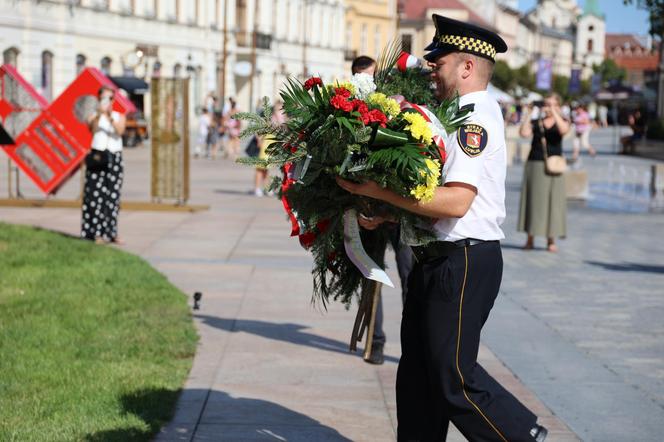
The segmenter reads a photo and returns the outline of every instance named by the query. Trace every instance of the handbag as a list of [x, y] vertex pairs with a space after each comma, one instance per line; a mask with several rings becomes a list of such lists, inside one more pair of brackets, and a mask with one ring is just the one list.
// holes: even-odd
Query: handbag
[[247, 146], [245, 150], [245, 154], [246, 153], [248, 157], [250, 157], [254, 158], [259, 156], [260, 152], [260, 148], [258, 144], [258, 140], [256, 136], [254, 136], [250, 141]]
[[92, 149], [85, 158], [85, 162], [86, 168], [92, 172], [97, 172], [102, 171], [108, 169], [111, 162], [111, 152], [107, 150], [103, 150]]
[[103, 171], [108, 169], [112, 160], [112, 153], [108, 151], [109, 139], [110, 135], [107, 133], [106, 144], [106, 150], [100, 150], [92, 148], [90, 152], [86, 155], [85, 160], [85, 165], [88, 170], [92, 172], [96, 172]]
[[538, 120], [541, 134], [541, 142], [545, 164], [545, 170], [547, 174], [556, 176], [565, 173], [567, 169], [567, 163], [565, 157], [561, 155], [548, 155], [547, 148], [547, 144], [546, 139], [544, 133], [545, 128], [541, 119]]

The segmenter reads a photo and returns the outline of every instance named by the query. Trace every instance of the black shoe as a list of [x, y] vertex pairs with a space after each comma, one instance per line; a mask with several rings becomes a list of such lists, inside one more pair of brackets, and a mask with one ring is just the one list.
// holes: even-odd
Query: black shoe
[[384, 364], [384, 356], [383, 352], [384, 344], [380, 343], [377, 343], [372, 345], [372, 350], [368, 358], [364, 359], [367, 363], [378, 365]]
[[545, 439], [548, 434], [548, 430], [544, 427], [536, 424], [537, 425], [530, 430], [530, 435], [534, 437], [535, 442], [544, 442]]

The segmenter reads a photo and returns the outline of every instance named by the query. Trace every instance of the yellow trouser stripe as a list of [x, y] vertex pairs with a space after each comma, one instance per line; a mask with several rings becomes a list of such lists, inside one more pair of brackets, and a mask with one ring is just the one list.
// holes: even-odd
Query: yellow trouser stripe
[[499, 436], [504, 442], [508, 442], [506, 438], [502, 434], [480, 409], [469, 397], [466, 391], [464, 379], [459, 366], [460, 340], [461, 335], [462, 313], [462, 308], [466, 283], [468, 267], [468, 252], [467, 254], [468, 246], [464, 247], [465, 259], [465, 263], [463, 283], [461, 290], [459, 309], [458, 332], [457, 338], [456, 359], [456, 368], [461, 381], [462, 389], [464, 395], [466, 399], [478, 412], [486, 421], [489, 425]]

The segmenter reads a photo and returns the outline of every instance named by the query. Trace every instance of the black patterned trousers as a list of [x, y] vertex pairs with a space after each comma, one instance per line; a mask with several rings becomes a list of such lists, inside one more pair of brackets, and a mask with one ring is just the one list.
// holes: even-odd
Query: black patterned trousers
[[82, 208], [81, 237], [92, 240], [100, 238], [106, 241], [114, 241], [117, 236], [117, 221], [120, 205], [120, 195], [123, 178], [123, 168], [122, 153], [118, 152], [111, 155], [111, 160], [106, 170], [94, 171], [86, 170]]

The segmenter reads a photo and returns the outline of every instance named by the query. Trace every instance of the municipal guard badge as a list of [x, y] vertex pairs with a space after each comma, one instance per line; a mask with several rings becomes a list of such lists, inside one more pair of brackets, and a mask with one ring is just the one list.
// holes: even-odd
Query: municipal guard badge
[[475, 157], [481, 154], [481, 153], [486, 147], [488, 140], [488, 135], [486, 130], [482, 126], [470, 123], [472, 124], [466, 124], [460, 127], [457, 132], [457, 140], [459, 145], [465, 154], [471, 157]]

